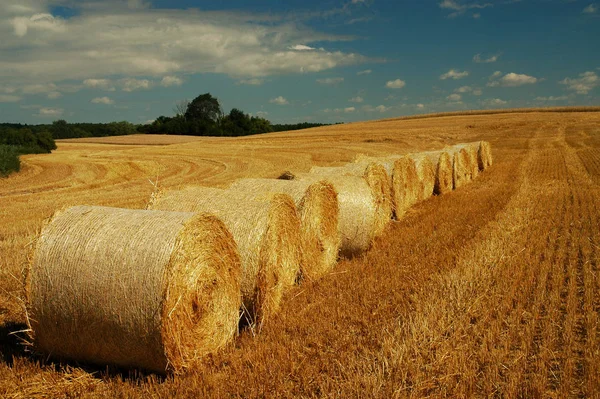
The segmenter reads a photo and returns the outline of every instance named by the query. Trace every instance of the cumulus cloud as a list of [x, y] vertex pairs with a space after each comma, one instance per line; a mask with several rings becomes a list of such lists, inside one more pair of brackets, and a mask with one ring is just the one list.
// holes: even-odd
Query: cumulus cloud
[[91, 103], [98, 104], [102, 104], [109, 105], [114, 104], [114, 100], [113, 100], [108, 97], [104, 96], [105, 97], [97, 97], [91, 100]]
[[460, 93], [469, 93], [473, 91], [473, 88], [469, 86], [463, 86], [456, 89], [455, 92]]
[[536, 97], [535, 100], [540, 101], [548, 102], [557, 101], [561, 101], [568, 100], [569, 97], [567, 96], [551, 96], [547, 97]]
[[600, 79], [596, 73], [592, 71], [586, 71], [588, 72], [581, 73], [578, 78], [566, 78], [558, 83], [560, 83], [567, 86], [567, 89], [574, 91], [578, 94], [587, 94], [596, 87], [600, 85]]
[[114, 91], [116, 90], [111, 81], [112, 80], [106, 79], [86, 79], [83, 81], [83, 85], [88, 88], [98, 89], [108, 91]]
[[268, 102], [275, 104], [280, 105], [285, 105], [289, 104], [288, 100], [286, 99], [282, 96], [278, 96], [278, 97], [272, 99]]
[[598, 11], [599, 7], [595, 4], [594, 3], [590, 4], [586, 7], [583, 9], [583, 13], [590, 14], [594, 14]]
[[59, 108], [41, 107], [38, 112], [37, 116], [44, 117], [59, 117], [63, 115], [65, 109]]
[[367, 75], [372, 73], [372, 70], [368, 69], [366, 70], [364, 70], [357, 72], [357, 75]]
[[333, 77], [335, 78], [331, 78], [317, 79], [316, 81], [321, 84], [326, 85], [336, 85], [341, 83], [345, 80], [344, 79], [343, 77]]
[[504, 105], [508, 104], [506, 103], [508, 102], [498, 98], [494, 98], [492, 99], [487, 99], [482, 102], [483, 105], [487, 107], [496, 107]]
[[440, 78], [441, 80], [452, 79], [456, 80], [459, 79], [466, 77], [469, 75], [469, 71], [460, 71], [452, 69], [449, 70], [449, 71], [441, 75]]
[[417, 103], [419, 104], [416, 104], [417, 109], [421, 109], [420, 110], [425, 108], [425, 105], [421, 103]]
[[268, 112], [263, 111], [260, 111], [256, 112], [256, 114], [258, 117], [265, 118], [268, 116]]
[[7, 94], [0, 94], [0, 103], [6, 103], [17, 102], [21, 100], [22, 98], [19, 96]]
[[400, 89], [406, 86], [406, 82], [400, 79], [395, 79], [397, 80], [392, 80], [387, 82], [386, 85], [387, 88], [396, 89]]
[[46, 84], [32, 84], [26, 85], [21, 88], [21, 92], [24, 94], [36, 95], [37, 94], [46, 94], [57, 91], [57, 86], [53, 83]]
[[461, 101], [462, 97], [460, 94], [457, 94], [456, 93], [449, 95], [447, 98], [448, 100], [456, 102]]
[[346, 107], [345, 109], [344, 107], [344, 112], [347, 113], [351, 113], [355, 111], [356, 110], [355, 107]]
[[238, 84], [248, 85], [252, 85], [257, 86], [261, 85], [264, 83], [264, 79], [258, 78], [252, 78], [250, 79], [242, 79], [238, 81]]
[[[440, 8], [452, 11], [448, 16], [449, 18], [453, 18], [464, 14], [470, 10], [482, 9], [494, 6], [490, 3], [464, 2], [456, 0], [444, 0], [437, 4]], [[480, 15], [477, 12], [474, 16], [474, 17], [478, 19]], [[477, 17], [475, 15], [478, 15]]]
[[387, 107], [384, 105], [379, 105], [374, 107], [369, 105], [365, 105], [362, 109], [366, 112], [375, 112], [384, 113], [390, 110], [391, 108], [392, 107]]
[[365, 100], [362, 97], [358, 96], [352, 98], [348, 101], [352, 102], [357, 103], [361, 103]]
[[98, 2], [68, 2], [76, 13], [66, 20], [53, 15], [48, 1], [28, 2], [22, 6], [15, 0], [8, 0], [0, 8], [0, 68], [3, 72], [0, 82], [35, 83], [59, 82], [66, 80], [106, 79], [116, 76], [130, 78], [155, 78], [186, 73], [222, 73], [237, 79], [263, 78], [274, 75], [319, 72], [367, 61], [365, 56], [355, 53], [310, 47], [312, 43], [330, 43], [354, 39], [346, 36], [323, 33], [278, 15], [228, 11], [210, 11], [148, 8], [144, 2], [135, 1], [129, 5], [114, 1]]
[[506, 87], [515, 87], [530, 84], [536, 84], [539, 80], [535, 77], [524, 74], [510, 73], [507, 74], [498, 79], [502, 72], [496, 71], [490, 78], [491, 81], [486, 86], [493, 87], [501, 86]]
[[164, 77], [163, 77], [160, 84], [164, 87], [179, 86], [183, 85], [183, 80], [180, 78], [176, 76], [166, 76]]
[[58, 91], [52, 91], [47, 94], [47, 98], [50, 99], [57, 99], [61, 97], [62, 97], [62, 93]]
[[131, 92], [137, 90], [150, 89], [153, 83], [147, 79], [126, 78], [119, 81], [122, 86], [122, 90], [127, 92]]
[[500, 55], [498, 54], [490, 56], [486, 58], [482, 58], [480, 52], [473, 57], [473, 61], [477, 63], [493, 63], [497, 61]]

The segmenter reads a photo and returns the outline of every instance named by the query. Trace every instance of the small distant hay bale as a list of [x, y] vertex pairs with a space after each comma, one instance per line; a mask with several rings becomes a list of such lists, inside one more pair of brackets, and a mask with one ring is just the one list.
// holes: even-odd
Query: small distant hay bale
[[[339, 210], [337, 194], [332, 184], [324, 180], [314, 182], [298, 180], [287, 180], [249, 178], [238, 180], [231, 185], [229, 190], [236, 191], [243, 191], [249, 194], [254, 194], [259, 199], [279, 193], [288, 194], [295, 202], [301, 222], [305, 256], [301, 270], [302, 278], [316, 279], [330, 271], [336, 264], [341, 241], [338, 232], [338, 224]], [[290, 173], [288, 177], [294, 177]]]
[[367, 162], [363, 163], [350, 163], [341, 167], [314, 167], [310, 169], [310, 174], [327, 177], [333, 179], [339, 175], [361, 177], [366, 181], [372, 192], [376, 207], [376, 230], [375, 235], [379, 236], [384, 230], [389, 223], [393, 215], [393, 206], [390, 179], [386, 171], [382, 165], [374, 162]]
[[414, 160], [420, 184], [420, 189], [418, 199], [418, 201], [422, 201], [432, 196], [434, 193], [436, 178], [436, 170], [434, 164], [426, 154], [414, 153], [409, 155], [410, 158]]
[[374, 238], [381, 229], [381, 221], [377, 221], [377, 204], [372, 191], [364, 178], [358, 176], [336, 175], [322, 176], [309, 173], [297, 173], [294, 178], [312, 182], [326, 180], [332, 184], [338, 195], [339, 214], [338, 221], [338, 229], [341, 240], [340, 252], [343, 256], [350, 257], [355, 256], [369, 249]]
[[279, 309], [283, 293], [295, 282], [303, 262], [302, 243], [300, 222], [294, 202], [290, 196], [285, 194], [277, 194], [264, 201], [257, 200], [247, 193], [229, 191], [210, 187], [192, 186], [183, 189], [163, 192], [149, 205], [150, 209], [171, 210], [180, 210], [194, 212], [209, 212], [220, 218], [231, 232], [238, 247], [242, 265], [241, 291], [245, 309], [244, 316], [250, 324], [260, 325]]
[[415, 162], [409, 156], [395, 155], [391, 155], [384, 157], [368, 157], [360, 155], [356, 158], [355, 163], [360, 164], [367, 162], [372, 162], [381, 165], [386, 171], [390, 177], [392, 204], [393, 213], [396, 219], [401, 219], [409, 208], [416, 203], [421, 195], [421, 188]]
[[478, 155], [478, 166], [480, 171], [483, 171], [492, 166], [493, 162], [492, 151], [490, 142], [484, 141], [480, 141], [479, 143], [477, 155]]
[[41, 232], [28, 271], [25, 287], [31, 338], [36, 350], [53, 356], [102, 365], [108, 364], [145, 369], [159, 373], [180, 372], [195, 366], [200, 358], [226, 345], [237, 332], [240, 303], [240, 262], [233, 238], [221, 221], [208, 214], [135, 210], [87, 206], [77, 206], [57, 213]]

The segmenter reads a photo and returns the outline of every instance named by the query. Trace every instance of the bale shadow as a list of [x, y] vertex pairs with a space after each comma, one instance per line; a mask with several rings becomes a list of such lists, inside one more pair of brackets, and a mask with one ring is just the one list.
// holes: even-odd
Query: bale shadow
[[27, 325], [23, 323], [11, 322], [7, 322], [0, 325], [0, 361], [3, 361], [11, 367], [14, 362], [14, 358], [27, 357], [26, 349], [24, 342], [26, 336], [24, 332], [27, 328]]

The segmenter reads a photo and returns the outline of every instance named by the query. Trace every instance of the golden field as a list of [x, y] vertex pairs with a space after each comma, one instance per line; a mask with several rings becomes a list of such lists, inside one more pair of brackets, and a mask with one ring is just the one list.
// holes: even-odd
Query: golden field
[[[22, 172], [0, 180], [0, 398], [57, 397], [384, 397], [520, 397], [533, 398], [600, 397], [600, 120], [600, 108], [590, 112], [518, 112], [455, 115], [346, 124], [299, 131], [238, 138], [210, 138], [143, 135], [59, 141], [53, 154], [23, 156]], [[155, 190], [195, 184], [223, 187], [241, 177], [276, 177], [284, 171], [305, 172], [312, 166], [343, 165], [359, 154], [382, 155], [441, 149], [446, 145], [487, 139], [492, 145], [495, 164], [470, 184], [451, 193], [430, 198], [411, 209], [401, 221], [392, 222], [370, 251], [356, 258], [341, 260], [333, 272], [316, 282], [299, 285], [286, 296], [280, 312], [264, 326], [260, 334], [244, 330], [231, 346], [207, 358], [203, 365], [189, 374], [165, 378], [113, 369], [101, 369], [73, 363], [57, 363], [28, 354], [18, 343], [18, 331], [24, 328], [22, 281], [32, 243], [44, 222], [58, 209], [78, 204], [144, 208]]]

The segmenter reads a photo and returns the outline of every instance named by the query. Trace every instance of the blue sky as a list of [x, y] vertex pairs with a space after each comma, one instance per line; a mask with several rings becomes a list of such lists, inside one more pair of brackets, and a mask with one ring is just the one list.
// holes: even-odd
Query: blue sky
[[0, 122], [47, 123], [60, 118], [73, 122], [102, 122], [126, 120], [141, 124], [162, 115], [173, 116], [175, 103], [208, 92], [218, 98], [225, 112], [235, 107], [278, 123], [315, 122], [348, 122], [422, 113], [472, 109], [573, 105], [600, 105], [600, 2], [571, 0], [434, 0], [430, 1], [350, 0], [227, 1], [125, 0], [2, 0], [0, 11]]

